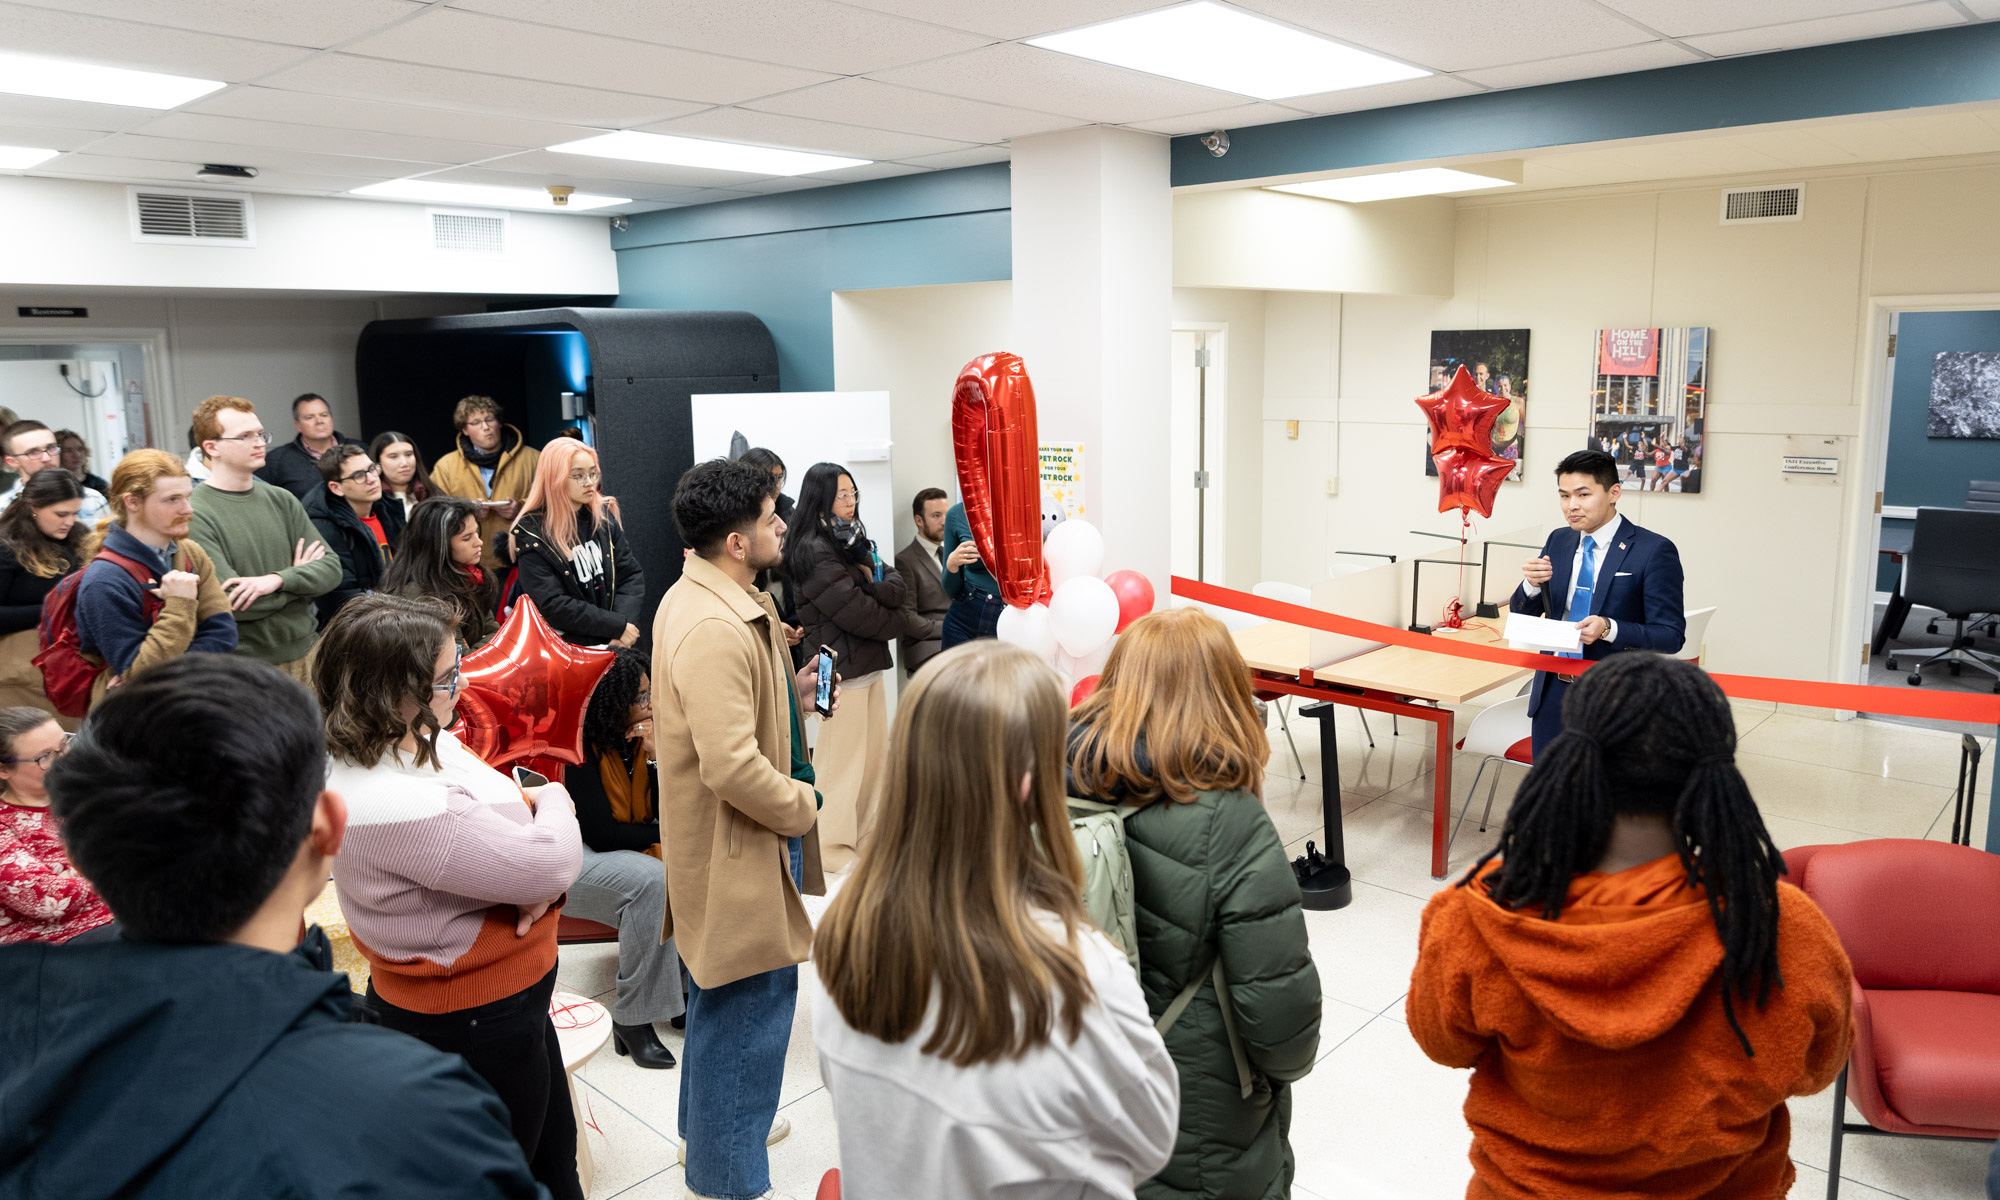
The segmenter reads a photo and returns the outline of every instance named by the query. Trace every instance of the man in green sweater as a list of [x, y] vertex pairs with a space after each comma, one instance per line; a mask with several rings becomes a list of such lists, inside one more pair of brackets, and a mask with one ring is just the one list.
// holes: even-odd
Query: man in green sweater
[[306, 684], [317, 633], [314, 599], [339, 585], [342, 570], [292, 492], [256, 479], [252, 473], [265, 462], [268, 437], [250, 401], [237, 397], [211, 396], [197, 408], [192, 425], [211, 476], [194, 490], [190, 537], [208, 554], [231, 602], [239, 632], [236, 653], [266, 662]]

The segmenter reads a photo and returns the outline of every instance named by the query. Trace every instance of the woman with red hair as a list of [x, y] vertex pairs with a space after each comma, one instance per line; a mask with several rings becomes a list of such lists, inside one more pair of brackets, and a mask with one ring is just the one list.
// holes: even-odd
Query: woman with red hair
[[542, 450], [524, 508], [511, 530], [521, 592], [533, 601], [547, 622], [571, 643], [633, 646], [641, 635], [638, 626], [645, 590], [643, 574], [620, 523], [617, 501], [603, 494], [597, 452], [574, 438], [553, 439]]

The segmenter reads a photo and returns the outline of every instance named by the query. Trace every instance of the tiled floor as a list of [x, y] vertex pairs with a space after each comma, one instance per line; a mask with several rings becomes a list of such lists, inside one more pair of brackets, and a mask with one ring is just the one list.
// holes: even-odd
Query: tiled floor
[[[1463, 1195], [1470, 1138], [1460, 1114], [1468, 1075], [1427, 1061], [1407, 1033], [1402, 1013], [1423, 905], [1440, 884], [1427, 873], [1432, 786], [1427, 724], [1390, 737], [1386, 719], [1371, 719], [1377, 745], [1370, 749], [1351, 710], [1337, 719], [1347, 859], [1355, 877], [1353, 904], [1343, 910], [1306, 915], [1325, 994], [1320, 1059], [1313, 1074], [1297, 1085], [1293, 1140], [1300, 1165], [1295, 1195], [1307, 1200], [1425, 1200]], [[1953, 734], [1868, 722], [1836, 723], [1747, 703], [1738, 706], [1739, 758], [1780, 848], [1881, 836], [1948, 838], [1959, 742]], [[684, 1193], [672, 1143], [680, 1073], [643, 1071], [607, 1048], [580, 1072], [598, 1167], [592, 1198], [677, 1199]], [[1841, 1195], [1848, 1200], [1982, 1200], [1987, 1147], [1968, 1143], [1861, 1137], [1846, 1141]], [[781, 1100], [794, 1132], [771, 1151], [773, 1178], [778, 1194], [807, 1200], [838, 1156], [830, 1099], [819, 1082], [805, 1004], [800, 1005]], [[1266, 804], [1294, 854], [1320, 836], [1318, 723], [1294, 718], [1292, 727], [1309, 781], [1302, 783], [1276, 724]], [[1832, 1098], [1825, 1094], [1792, 1102], [1797, 1198], [1824, 1195]], [[610, 1002], [615, 945], [566, 947], [560, 973], [566, 987]], [[1492, 843], [1475, 807], [1452, 848], [1451, 868], [1460, 872]], [[1509, 765], [1502, 775], [1493, 817], [1501, 819], [1525, 769]], [[1454, 766], [1454, 797], [1461, 807], [1477, 761], [1461, 754]], [[1991, 772], [1982, 777], [1973, 843], [1984, 845]], [[661, 1037], [678, 1052], [680, 1037], [664, 1027]]]

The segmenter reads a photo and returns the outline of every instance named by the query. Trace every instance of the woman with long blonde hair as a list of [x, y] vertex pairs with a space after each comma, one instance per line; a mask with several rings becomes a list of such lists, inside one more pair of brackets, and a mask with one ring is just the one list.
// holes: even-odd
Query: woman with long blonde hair
[[1159, 1017], [1188, 985], [1201, 981], [1183, 1015], [1167, 1030], [1166, 1045], [1180, 1072], [1182, 1103], [1178, 1142], [1166, 1168], [1138, 1190], [1147, 1200], [1288, 1196], [1296, 1162], [1288, 1141], [1292, 1083], [1310, 1072], [1317, 1053], [1322, 991], [1308, 945], [1297, 879], [1259, 794], [1270, 747], [1255, 708], [1248, 668], [1223, 624], [1197, 608], [1152, 612], [1126, 628], [1108, 659], [1098, 689], [1074, 712], [1068, 759], [1073, 794], [1121, 806], [1131, 862], [1142, 980], [1150, 1013]]
[[524, 508], [511, 529], [521, 592], [533, 601], [548, 623], [572, 643], [632, 646], [639, 638], [638, 626], [645, 593], [643, 573], [621, 525], [617, 501], [601, 492], [602, 475], [596, 451], [575, 439], [560, 436], [543, 447]]
[[1174, 1072], [1125, 956], [1089, 924], [1081, 903], [1082, 865], [1068, 827], [1063, 784], [1064, 700], [1053, 672], [1020, 648], [987, 639], [940, 654], [904, 691], [895, 723], [877, 835], [822, 919], [815, 941], [814, 1033], [841, 1135], [843, 1194], [851, 1200], [914, 1196], [1125, 1197], [1164, 1162], [1173, 1138], [1178, 1096]]

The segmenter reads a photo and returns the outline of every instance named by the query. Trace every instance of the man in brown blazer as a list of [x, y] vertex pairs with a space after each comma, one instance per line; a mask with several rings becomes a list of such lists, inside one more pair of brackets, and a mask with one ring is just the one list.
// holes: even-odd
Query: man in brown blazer
[[668, 892], [667, 936], [674, 936], [690, 976], [679, 1120], [688, 1195], [700, 1197], [756, 1196], [770, 1189], [767, 1146], [790, 1130], [775, 1115], [796, 1005], [797, 964], [809, 958], [813, 933], [800, 894], [825, 894], [816, 828], [818, 802], [799, 715], [818, 690], [817, 658], [795, 675], [772, 597], [754, 587], [758, 573], [780, 564], [785, 525], [775, 512], [776, 479], [748, 463], [718, 459], [696, 465], [681, 477], [673, 501], [674, 518], [690, 548], [681, 579], [668, 591], [654, 619], [653, 688], [662, 843]]
[[940, 488], [927, 488], [916, 494], [911, 508], [917, 531], [911, 542], [896, 554], [896, 568], [906, 583], [905, 609], [912, 614], [912, 626], [921, 625], [921, 636], [907, 635], [900, 639], [902, 663], [907, 675], [913, 676], [922, 665], [941, 651], [944, 618], [952, 600], [943, 588], [942, 540], [944, 521], [950, 506], [948, 495]]

